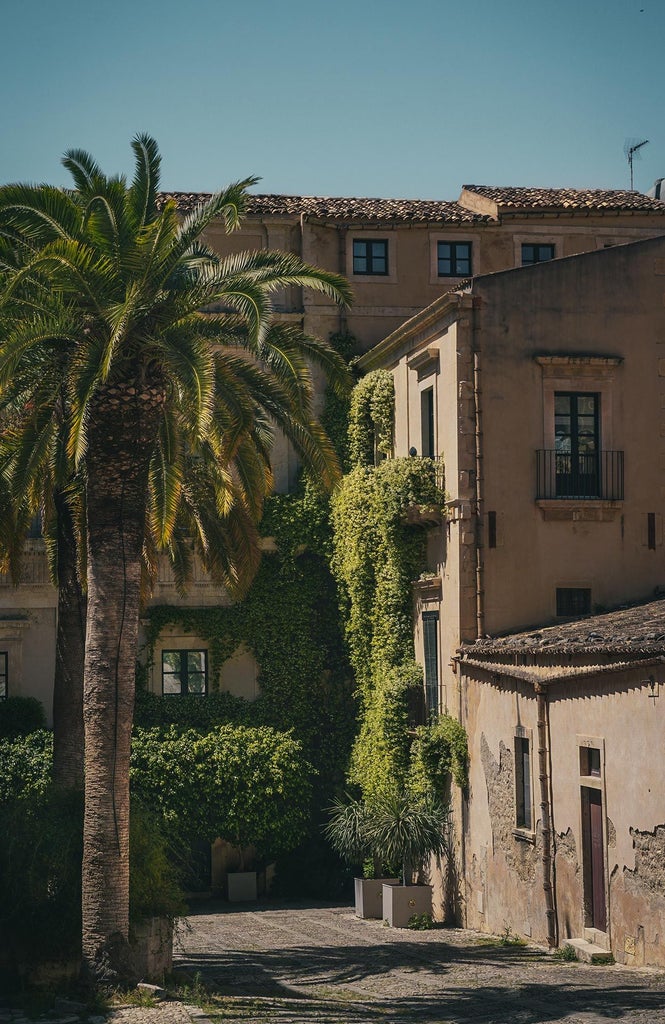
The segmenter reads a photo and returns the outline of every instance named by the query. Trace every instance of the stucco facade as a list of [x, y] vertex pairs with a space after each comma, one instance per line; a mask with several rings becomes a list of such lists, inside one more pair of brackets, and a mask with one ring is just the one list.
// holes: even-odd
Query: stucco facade
[[[665, 964], [665, 878], [655, 864], [662, 853], [665, 791], [662, 779], [663, 721], [658, 689], [664, 677], [665, 623], [650, 650], [655, 666], [635, 665], [608, 649], [596, 663], [564, 646], [558, 660], [517, 644], [504, 666], [474, 664], [477, 640], [573, 619], [665, 591], [662, 526], [665, 459], [665, 239], [652, 239], [477, 278], [433, 303], [360, 359], [361, 369], [388, 368], [395, 382], [395, 457], [433, 456], [445, 462], [447, 521], [430, 532], [428, 578], [414, 585], [415, 652], [424, 665], [424, 614], [430, 622], [428, 672], [432, 672], [431, 621], [436, 620], [439, 707], [459, 716], [468, 731], [471, 755], [470, 791], [455, 809], [462, 890], [455, 899], [468, 925], [498, 932], [507, 924], [516, 933], [556, 943], [591, 936], [625, 962]], [[605, 887], [591, 913], [583, 815], [594, 814], [596, 854], [602, 850]], [[543, 749], [555, 824], [549, 828], [542, 812], [536, 754]], [[520, 758], [529, 758], [528, 813], [518, 805]], [[550, 854], [554, 905], [548, 909], [544, 895], [543, 863]], [[586, 748], [597, 750], [591, 777], [580, 758]], [[546, 694], [549, 737], [538, 736]], [[566, 674], [573, 663], [587, 666], [577, 679]]]
[[470, 738], [471, 769], [463, 816], [464, 882], [463, 904], [468, 925], [496, 932], [508, 925], [513, 932], [556, 946], [581, 939], [611, 952], [615, 959], [626, 964], [665, 966], [665, 784], [662, 777], [663, 738], [665, 734], [664, 673], [665, 649], [665, 602], [661, 601], [530, 633], [465, 645], [460, 657], [461, 717]]

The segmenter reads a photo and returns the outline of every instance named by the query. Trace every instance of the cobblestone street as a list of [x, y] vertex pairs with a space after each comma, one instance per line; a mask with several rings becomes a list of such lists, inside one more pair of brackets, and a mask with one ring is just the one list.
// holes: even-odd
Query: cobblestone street
[[315, 1021], [325, 1024], [482, 1024], [598, 1024], [609, 1021], [637, 1024], [665, 1023], [665, 973], [556, 961], [539, 949], [512, 945], [490, 945], [474, 932], [449, 929], [419, 931], [388, 929], [379, 921], [360, 921], [348, 907], [268, 905], [250, 910], [209, 905], [198, 910], [188, 920], [177, 941], [175, 967], [220, 993], [204, 1016], [228, 1024], [251, 1021], [259, 1024], [297, 1024]]

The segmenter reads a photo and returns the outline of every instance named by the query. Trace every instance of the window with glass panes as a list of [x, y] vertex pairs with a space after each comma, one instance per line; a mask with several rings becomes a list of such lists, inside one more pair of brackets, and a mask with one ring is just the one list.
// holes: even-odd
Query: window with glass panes
[[353, 239], [353, 275], [388, 275], [388, 241], [384, 239]]
[[184, 650], [162, 650], [162, 686], [164, 695], [205, 695], [207, 691], [207, 650]]
[[438, 654], [438, 636], [439, 612], [423, 612], [422, 619], [424, 655], [424, 669], [426, 700], [428, 714], [438, 714], [439, 708], [439, 677]]
[[471, 256], [472, 246], [470, 242], [456, 242], [438, 241], [437, 246], [437, 271], [439, 277], [467, 277], [472, 275], [472, 261]]
[[568, 392], [555, 392], [555, 403], [556, 493], [558, 497], [593, 497], [598, 494], [600, 481], [598, 460], [600, 447], [599, 427], [600, 419], [600, 395], [596, 393]]
[[555, 255], [555, 246], [552, 244], [522, 244], [521, 248], [522, 262], [522, 266], [532, 265], [541, 262], [545, 262], [554, 259]]

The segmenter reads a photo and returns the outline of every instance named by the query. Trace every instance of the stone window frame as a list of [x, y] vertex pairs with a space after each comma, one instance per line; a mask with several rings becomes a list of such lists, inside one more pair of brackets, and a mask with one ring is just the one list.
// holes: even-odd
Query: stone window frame
[[[451, 282], [460, 282], [482, 273], [482, 258], [481, 235], [476, 231], [465, 231], [461, 228], [456, 230], [440, 231], [429, 231], [430, 272], [429, 284], [440, 286], [444, 284], [447, 290], [452, 287]], [[456, 276], [439, 276], [438, 271], [438, 242], [451, 243], [465, 243], [471, 245], [471, 274]]]
[[[397, 271], [397, 236], [394, 229], [375, 229], [365, 230], [361, 228], [347, 231], [346, 240], [346, 263], [349, 278], [355, 281], [358, 287], [366, 282], [373, 284], [394, 284], [398, 282]], [[353, 268], [353, 245], [355, 241], [369, 242], [374, 241], [385, 241], [387, 245], [388, 272], [384, 274], [362, 273], [354, 273]]]
[[[579, 785], [588, 788], [601, 790], [604, 795], [605, 785], [605, 766], [606, 762], [605, 747], [605, 742], [603, 737], [595, 736], [588, 734], [576, 734], [576, 746], [578, 753], [578, 761], [577, 772], [579, 779]], [[584, 774], [582, 771], [582, 751], [589, 748], [599, 750], [600, 754], [600, 771], [598, 775]], [[605, 798], [604, 800], [604, 805], [606, 809]]]

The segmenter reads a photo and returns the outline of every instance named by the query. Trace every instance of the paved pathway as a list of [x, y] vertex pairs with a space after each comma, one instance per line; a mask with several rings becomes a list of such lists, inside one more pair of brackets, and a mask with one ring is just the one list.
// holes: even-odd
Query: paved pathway
[[[665, 973], [557, 962], [536, 948], [480, 945], [478, 934], [452, 928], [420, 932], [384, 928], [381, 921], [360, 921], [349, 908], [269, 904], [249, 910], [209, 905], [192, 914], [178, 938], [175, 966], [191, 980], [215, 993], [204, 1015], [211, 1020], [226, 1024], [401, 1024], [565, 1024], [665, 1024]], [[120, 1011], [115, 1024], [138, 1024], [139, 1019], [146, 1024], [188, 1024], [179, 1014], [194, 1012], [168, 1004], [153, 1011]]]

